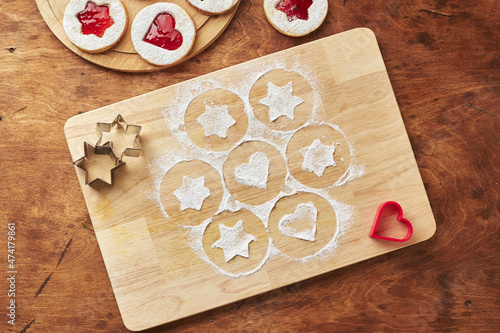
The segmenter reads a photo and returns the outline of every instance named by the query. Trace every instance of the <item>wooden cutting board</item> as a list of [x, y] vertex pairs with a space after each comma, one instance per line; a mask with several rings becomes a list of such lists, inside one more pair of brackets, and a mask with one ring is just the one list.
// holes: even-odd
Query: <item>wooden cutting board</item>
[[[49, 27], [58, 39], [71, 50], [83, 58], [91, 62], [104, 67], [115, 70], [129, 72], [147, 72], [159, 70], [166, 68], [150, 64], [141, 58], [134, 49], [130, 33], [130, 27], [136, 15], [144, 8], [157, 2], [156, 0], [132, 0], [122, 1], [128, 16], [128, 27], [126, 32], [119, 42], [108, 51], [100, 53], [88, 53], [81, 50], [74, 45], [67, 37], [62, 25], [65, 10], [70, 0], [36, 0], [40, 13]], [[214, 42], [222, 33], [230, 22], [235, 14], [239, 4], [229, 11], [221, 15], [211, 16], [203, 14], [198, 11], [185, 0], [168, 0], [175, 3], [183, 8], [191, 17], [195, 25], [197, 35], [192, 49], [188, 55], [184, 58], [184, 61], [189, 59], [201, 52]]]
[[[76, 169], [95, 232], [125, 325], [132, 330], [140, 330], [169, 322], [299, 281], [428, 239], [434, 234], [436, 225], [394, 94], [374, 34], [368, 29], [360, 28], [312, 42], [73, 117], [64, 125], [72, 160], [82, 157], [84, 141], [97, 143], [96, 122], [111, 122], [120, 113], [129, 124], [143, 126], [139, 136], [143, 151], [139, 157], [125, 157], [125, 165], [115, 171], [114, 185], [84, 185], [84, 171]], [[414, 235], [405, 243], [369, 238], [368, 234], [379, 204], [391, 200], [398, 202], [413, 225]], [[388, 236], [403, 237], [406, 231], [403, 224], [386, 217], [380, 231]], [[202, 120], [213, 112], [217, 115], [224, 114], [215, 127]], [[201, 206], [177, 197], [181, 190], [195, 198]], [[268, 160], [267, 178], [265, 164], [256, 163], [264, 155]], [[256, 170], [261, 172], [248, 178]]]

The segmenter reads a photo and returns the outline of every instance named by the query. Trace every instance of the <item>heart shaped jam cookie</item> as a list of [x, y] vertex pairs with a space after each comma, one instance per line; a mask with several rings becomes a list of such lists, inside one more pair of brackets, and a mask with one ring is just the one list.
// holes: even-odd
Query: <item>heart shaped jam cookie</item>
[[194, 43], [196, 32], [194, 24], [188, 14], [178, 5], [171, 3], [161, 2], [149, 6], [140, 11], [136, 16], [132, 24], [131, 31], [132, 42], [136, 51], [143, 59], [152, 64], [160, 66], [168, 66], [176, 63], [188, 54]]
[[182, 45], [183, 39], [182, 34], [177, 30], [175, 30], [175, 25], [176, 23], [174, 18], [171, 14], [167, 13], [161, 13], [157, 15], [144, 39], [147, 42], [162, 48], [168, 50], [172, 51], [178, 49]]
[[122, 38], [127, 26], [127, 16], [124, 8], [119, 0], [72, 0], [66, 8], [63, 19], [63, 27], [68, 38], [75, 46], [87, 52], [94, 53], [105, 51], [115, 45]]

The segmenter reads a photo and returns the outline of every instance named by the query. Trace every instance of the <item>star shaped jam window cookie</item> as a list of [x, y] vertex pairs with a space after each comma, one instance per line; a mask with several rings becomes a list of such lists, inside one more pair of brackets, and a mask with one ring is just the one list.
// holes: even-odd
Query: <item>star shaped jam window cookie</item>
[[280, 87], [277, 86], [271, 82], [268, 83], [268, 93], [267, 97], [258, 102], [269, 107], [269, 121], [272, 122], [282, 116], [286, 116], [292, 120], [294, 119], [294, 114], [295, 108], [299, 105], [305, 101], [296, 96], [292, 95], [293, 89], [292, 85], [292, 80], [284, 86]]
[[198, 123], [204, 128], [205, 136], [217, 135], [221, 138], [226, 138], [228, 129], [237, 123], [229, 114], [229, 109], [227, 105], [211, 105], [205, 105], [205, 112], [197, 118]]
[[129, 125], [121, 115], [119, 115], [110, 123], [97, 123], [96, 133], [99, 138], [95, 146], [110, 146], [117, 158], [122, 159], [125, 154], [125, 156], [138, 157], [142, 149], [142, 148], [138, 140], [138, 137], [142, 127], [137, 125]]
[[109, 11], [109, 6], [105, 5], [99, 6], [95, 3], [89, 0], [86, 5], [85, 9], [77, 14], [77, 18], [82, 25], [82, 34], [87, 35], [93, 34], [100, 38], [102, 38], [106, 30], [114, 24], [114, 22], [110, 16]]
[[228, 227], [219, 223], [220, 237], [217, 241], [212, 244], [212, 248], [219, 248], [223, 249], [225, 261], [228, 262], [232, 259], [237, 255], [247, 258], [249, 258], [249, 244], [253, 241], [257, 242], [257, 238], [250, 234], [245, 233], [243, 227], [243, 221], [239, 220], [233, 227]]
[[84, 141], [84, 156], [72, 163], [77, 167], [85, 171], [85, 184], [90, 185], [97, 181], [101, 181], [109, 185], [112, 185], [114, 181], [114, 171], [126, 163], [117, 159], [112, 150], [111, 147], [105, 146], [98, 146], [96, 147]]
[[182, 184], [180, 188], [173, 192], [180, 204], [180, 209], [183, 211], [187, 209], [192, 209], [201, 210], [204, 200], [209, 197], [211, 193], [209, 189], [205, 185], [205, 178], [201, 177], [194, 179], [184, 176]]
[[280, 0], [276, 6], [276, 9], [285, 13], [289, 22], [291, 22], [297, 19], [304, 20], [308, 20], [309, 16], [308, 10], [314, 1], [310, 0]]
[[324, 170], [329, 166], [335, 167], [336, 163], [334, 160], [335, 145], [331, 146], [323, 144], [319, 139], [315, 139], [312, 144], [308, 147], [303, 148], [299, 150], [303, 156], [304, 160], [302, 167], [303, 171], [314, 172], [320, 178], [323, 174]]

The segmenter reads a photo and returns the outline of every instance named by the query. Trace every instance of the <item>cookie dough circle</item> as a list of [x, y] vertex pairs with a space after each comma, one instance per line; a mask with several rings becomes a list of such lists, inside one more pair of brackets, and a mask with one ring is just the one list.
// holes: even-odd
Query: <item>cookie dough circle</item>
[[[167, 172], [162, 181], [160, 188], [160, 197], [163, 208], [173, 222], [180, 225], [195, 226], [200, 224], [213, 216], [219, 208], [223, 195], [222, 180], [219, 173], [211, 166], [203, 161], [195, 160], [181, 162], [175, 165]], [[205, 185], [209, 190], [211, 194], [204, 200], [200, 210], [189, 208], [181, 211], [180, 203], [174, 193], [178, 189], [182, 186], [184, 176], [194, 179], [204, 177]]]
[[328, 0], [314, 0], [308, 10], [309, 18], [306, 20], [296, 18], [289, 22], [287, 15], [283, 12], [275, 8], [281, 0], [264, 0], [264, 10], [268, 20], [274, 28], [283, 34], [294, 37], [304, 36], [314, 31], [323, 23], [328, 11]]
[[203, 14], [210, 15], [218, 15], [224, 13], [228, 11], [236, 5], [240, 0], [187, 0], [190, 4]]
[[[320, 251], [332, 240], [338, 230], [337, 221], [334, 209], [327, 200], [315, 194], [303, 192], [298, 192], [297, 194], [279, 199], [271, 212], [269, 219], [269, 233], [275, 247], [284, 254], [290, 257], [298, 259], [317, 254]], [[310, 241], [283, 234], [279, 227], [280, 221], [285, 215], [294, 215], [297, 206], [302, 203], [312, 203], [317, 211], [315, 241]]]
[[116, 44], [122, 38], [127, 26], [127, 15], [123, 5], [119, 0], [92, 0], [97, 6], [107, 6], [109, 9], [109, 14], [114, 23], [113, 25], [106, 29], [103, 36], [99, 37], [93, 34], [85, 35], [82, 32], [82, 25], [76, 16], [85, 9], [89, 0], [71, 0], [65, 10], [63, 21], [63, 28], [69, 40], [76, 46], [86, 52], [93, 53], [103, 52]]
[[[194, 43], [196, 32], [195, 26], [192, 20], [185, 10], [173, 3], [160, 2], [149, 6], [140, 11], [134, 19], [131, 29], [131, 36], [133, 45], [138, 54], [149, 63], [160, 66], [168, 66], [176, 63], [186, 56], [190, 51]], [[179, 31], [183, 39], [182, 45], [177, 50], [167, 50], [144, 41], [144, 38], [149, 31], [152, 23], [160, 13], [167, 13], [173, 16], [175, 23], [175, 30]]]
[[[259, 218], [245, 208], [235, 212], [223, 212], [215, 216], [205, 231], [203, 238], [203, 249], [209, 260], [218, 268], [226, 274], [233, 276], [244, 276], [252, 273], [268, 258], [269, 238], [267, 230]], [[223, 225], [229, 228], [234, 227], [239, 221], [243, 221], [243, 232], [255, 237], [256, 241], [252, 240], [249, 244], [248, 258], [240, 255], [237, 255], [226, 262], [223, 249], [218, 247], [213, 247], [213, 244], [221, 237], [219, 225]]]

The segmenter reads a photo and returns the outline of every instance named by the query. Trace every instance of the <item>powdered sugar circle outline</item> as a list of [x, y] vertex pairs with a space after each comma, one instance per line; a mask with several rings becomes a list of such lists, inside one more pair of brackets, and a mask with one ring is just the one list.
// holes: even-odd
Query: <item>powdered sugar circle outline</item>
[[[297, 70], [284, 68], [273, 68], [259, 76], [253, 83], [249, 93], [249, 103], [254, 115], [255, 119], [265, 126], [276, 132], [293, 132], [305, 124], [308, 120], [312, 119], [317, 109], [321, 104], [321, 97], [315, 88], [318, 88], [319, 84], [312, 75], [306, 76]], [[270, 97], [269, 85], [271, 84], [279, 89], [285, 88], [288, 84], [292, 88], [288, 99], [298, 98], [302, 101], [293, 108], [293, 117], [286, 116], [286, 112], [275, 119], [270, 119], [272, 106], [261, 102]], [[296, 95], [297, 92], [293, 90], [293, 84], [301, 86], [304, 91]], [[263, 86], [267, 87], [265, 94], [259, 94], [259, 88]], [[274, 79], [265, 79], [268, 74], [274, 72]], [[308, 97], [309, 92], [313, 94], [311, 102]], [[286, 72], [291, 73], [292, 77], [287, 77]], [[297, 111], [298, 108], [304, 108], [305, 110]], [[284, 119], [285, 123], [277, 124]], [[307, 83], [307, 87], [303, 86], [303, 82]], [[304, 113], [307, 114], [304, 120]], [[267, 110], [263, 112], [262, 108]], [[262, 113], [260, 116], [256, 113]], [[316, 87], [312, 84], [318, 85]]]
[[[225, 89], [215, 85], [212, 88], [208, 82], [207, 85], [202, 87], [198, 87], [199, 92], [194, 89], [190, 91], [190, 99], [185, 108], [181, 114], [176, 114], [176, 121], [170, 126], [176, 126], [178, 130], [186, 131], [192, 143], [203, 149], [210, 151], [227, 151], [241, 144], [242, 140], [248, 129], [248, 124], [249, 120], [247, 115], [246, 106], [242, 96], [229, 89]], [[212, 106], [218, 106], [227, 108], [229, 118], [235, 121], [232, 125], [228, 127], [224, 137], [219, 136], [218, 138], [212, 135], [206, 135], [206, 128], [199, 122], [199, 118], [203, 116], [206, 112], [207, 103]], [[226, 103], [220, 95], [218, 98], [211, 98], [210, 93], [223, 94], [223, 98], [227, 98], [231, 101], [230, 106]], [[198, 125], [202, 128], [205, 133], [198, 138], [196, 134]], [[241, 126], [245, 127], [240, 129], [242, 133], [234, 135], [234, 131]], [[198, 117], [199, 109], [202, 105], [203, 112]], [[214, 137], [218, 141], [214, 142], [210, 142]], [[165, 120], [167, 120], [165, 113], [163, 109]], [[171, 105], [167, 110], [172, 109]], [[238, 121], [233, 117], [237, 117]]]

